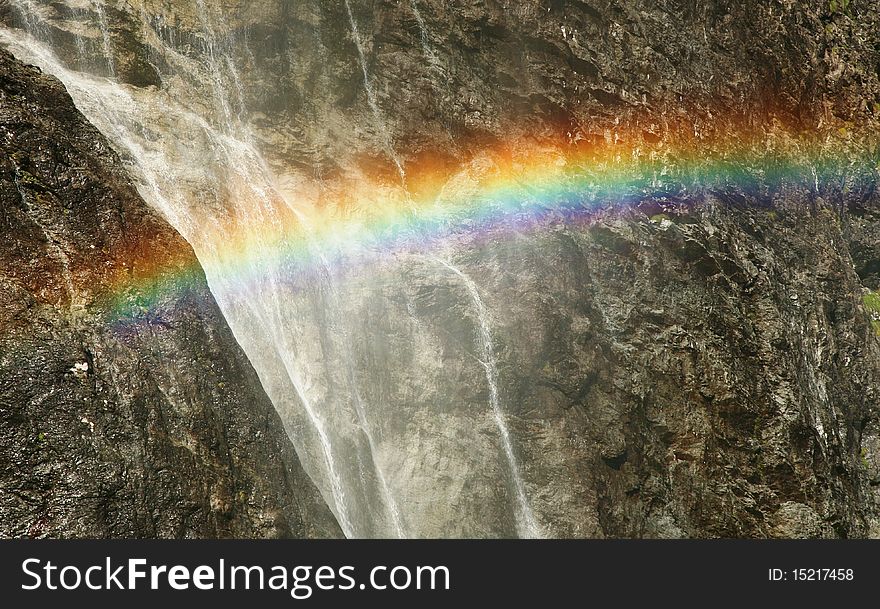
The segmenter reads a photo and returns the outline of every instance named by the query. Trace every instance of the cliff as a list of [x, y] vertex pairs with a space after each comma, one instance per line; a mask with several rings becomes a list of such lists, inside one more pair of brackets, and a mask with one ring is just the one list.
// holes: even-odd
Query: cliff
[[59, 81], [17, 61], [6, 51], [0, 53], [0, 195], [2, 199], [0, 262], [0, 537], [258, 537], [339, 535], [337, 526], [296, 458], [272, 406], [219, 311], [190, 246], [138, 197], [118, 158], [101, 135], [79, 113]]
[[[4, 45], [62, 78], [77, 104], [125, 158], [152, 206], [162, 209], [199, 254], [223, 313], [269, 394], [307, 471], [347, 532], [361, 535], [625, 537], [860, 537], [880, 535], [880, 296], [880, 197], [877, 192], [880, 103], [880, 24], [873, 2], [542, 0], [508, 2], [459, 0], [237, 1], [182, 3], [135, 0], [103, 3], [104, 14], [56, 1], [35, 11], [24, 1], [0, 1]], [[47, 236], [33, 277], [50, 301], [67, 310], [61, 250], [75, 279], [87, 266]], [[168, 329], [156, 321], [131, 325], [143, 340], [124, 353], [144, 358]], [[92, 377], [65, 373], [80, 361], [78, 351], [44, 387], [78, 387]], [[85, 222], [73, 211], [47, 213], [44, 222]], [[148, 322], [174, 303], [164, 298], [146, 307]], [[215, 351], [247, 369], [227, 339]], [[20, 308], [36, 287], [8, 300]], [[193, 337], [180, 348], [203, 348], [205, 339]], [[114, 230], [94, 233], [98, 249]], [[151, 236], [130, 237], [130, 243], [157, 243]], [[161, 361], [189, 362], [185, 351]], [[156, 394], [140, 408], [166, 403]]]

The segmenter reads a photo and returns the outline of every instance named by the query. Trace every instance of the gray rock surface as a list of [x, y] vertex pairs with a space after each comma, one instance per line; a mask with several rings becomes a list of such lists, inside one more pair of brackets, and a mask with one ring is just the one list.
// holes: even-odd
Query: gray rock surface
[[[141, 147], [191, 152], [179, 169], [179, 188], [192, 194], [180, 229], [202, 255], [211, 251], [186, 229], [242, 212], [219, 179], [235, 167], [215, 154], [219, 143], [167, 108], [185, 108], [228, 136], [245, 130], [281, 181], [311, 181], [330, 191], [366, 181], [370, 187], [401, 190], [399, 171], [416, 178], [426, 165], [443, 167], [448, 180], [406, 184], [417, 199], [469, 191], [477, 153], [505, 144], [512, 153], [540, 147], [574, 158], [595, 148], [630, 156], [637, 149], [659, 153], [664, 180], [626, 200], [590, 199], [589, 221], [567, 222], [552, 199], [540, 231], [522, 230], [513, 219], [475, 233], [463, 223], [437, 252], [472, 278], [488, 311], [500, 393], [531, 506], [546, 535], [650, 537], [859, 537], [880, 535], [880, 343], [871, 322], [870, 292], [880, 287], [880, 198], [877, 194], [880, 20], [871, 0], [790, 2], [568, 1], [371, 0], [325, 1], [106, 2], [107, 28], [94, 10], [72, 11], [73, 2], [54, 2], [30, 13], [31, 2], [0, 0], [0, 21], [40, 34], [69, 70], [109, 76], [132, 98], [132, 115], [144, 122]], [[282, 293], [288, 330], [312, 406], [325, 413], [338, 458], [352, 482], [347, 499], [360, 502], [355, 527], [372, 535], [389, 534], [374, 469], [383, 471], [411, 536], [500, 536], [516, 534], [514, 499], [496, 427], [487, 415], [490, 396], [473, 299], [460, 279], [419, 250], [417, 234], [397, 256], [367, 256], [321, 284], [284, 274], [294, 287]], [[298, 398], [282, 381], [285, 364], [237, 303], [216, 295], [280, 413], [305, 467], [332, 506], [331, 485]], [[740, 180], [688, 179], [683, 151], [722, 158], [733, 142], [744, 149]], [[120, 121], [85, 89], [73, 97], [120, 150], [125, 143], [111, 131]], [[810, 146], [831, 164], [822, 174], [773, 177], [778, 157], [807, 168], [818, 161]], [[375, 441], [369, 446], [355, 415], [355, 402], [366, 403]], [[526, 183], [516, 194], [537, 198]]]

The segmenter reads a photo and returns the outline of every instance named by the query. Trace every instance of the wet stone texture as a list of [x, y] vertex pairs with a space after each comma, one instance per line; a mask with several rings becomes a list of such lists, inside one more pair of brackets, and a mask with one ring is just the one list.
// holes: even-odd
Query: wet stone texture
[[[106, 43], [93, 15], [54, 1], [35, 20], [68, 67], [116, 77], [144, 100], [158, 91], [205, 116], [216, 114], [211, 82], [231, 92], [228, 107], [248, 124], [274, 172], [331, 180], [367, 174], [397, 180], [393, 157], [415, 175], [427, 158], [456, 175], [472, 153], [505, 141], [577, 151], [589, 146], [660, 147], [668, 143], [712, 155], [741, 132], [766, 156], [804, 157], [795, 139], [804, 133], [827, 143], [839, 171], [811, 180], [764, 180], [765, 165], [741, 167], [746, 182], [657, 188], [624, 206], [600, 203], [588, 222], [549, 222], [537, 232], [499, 225], [476, 236], [465, 231], [446, 242], [444, 254], [473, 280], [489, 313], [500, 395], [533, 511], [547, 535], [582, 537], [880, 537], [880, 297], [880, 197], [876, 191], [880, 55], [878, 14], [872, 0], [824, 1], [588, 1], [350, 0], [351, 18], [344, 2], [268, 0], [207, 2], [207, 18], [193, 3], [133, 0], [106, 3], [111, 62], [99, 61]], [[58, 84], [3, 57], [2, 67], [2, 289], [0, 293], [0, 532], [9, 535], [317, 535], [335, 532], [293, 456], [271, 406], [223, 321], [187, 246], [136, 198], [104, 140], [81, 121]], [[373, 424], [378, 456], [410, 531], [425, 536], [513, 535], [511, 497], [495, 428], [488, 419], [489, 387], [475, 339], [478, 321], [469, 293], [455, 276], [426, 257], [405, 253], [340, 279], [333, 312], [318, 300], [316, 316], [346, 326], [346, 379], [332, 338], [318, 337], [313, 392], [351, 400], [347, 384], [356, 379]], [[171, 275], [189, 278], [184, 298], [164, 299], [139, 317], [137, 303]], [[101, 298], [139, 268], [148, 278], [111, 305]], [[8, 27], [26, 28], [20, 2], [1, 0], [0, 18]], [[150, 274], [153, 256], [179, 260], [168, 274]], [[217, 74], [203, 68], [210, 53], [231, 59]], [[136, 323], [114, 323], [119, 307]]]
[[139, 198], [105, 139], [82, 118], [61, 84], [1, 52], [0, 57], [0, 381], [0, 537], [233, 537], [338, 536], [334, 519], [301, 469], [271, 404], [217, 308], [190, 246]]

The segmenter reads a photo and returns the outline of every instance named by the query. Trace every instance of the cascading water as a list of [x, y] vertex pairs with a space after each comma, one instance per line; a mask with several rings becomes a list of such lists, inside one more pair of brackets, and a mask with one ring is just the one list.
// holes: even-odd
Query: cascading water
[[93, 0], [93, 5], [97, 16], [98, 26], [101, 32], [102, 38], [102, 45], [104, 57], [107, 64], [108, 72], [110, 76], [115, 76], [116, 72], [115, 63], [113, 56], [109, 26], [104, 7], [104, 0]]
[[[378, 451], [368, 418], [367, 410], [358, 387], [351, 350], [347, 346], [347, 332], [343, 332], [344, 358], [348, 383], [352, 389], [355, 408], [360, 426], [368, 444], [370, 457], [380, 486], [380, 490], [394, 528], [394, 532], [398, 538], [405, 538], [406, 535], [398, 505], [389, 487], [385, 474], [376, 459], [376, 455]], [[329, 265], [324, 260], [324, 265], [328, 278], [333, 306], [331, 310], [337, 312], [341, 310], [338, 300], [339, 296], [333, 284], [332, 275], [329, 269]], [[341, 320], [337, 319], [338, 327], [345, 327]]]
[[40, 4], [31, 0], [13, 0], [12, 4], [16, 11], [17, 15], [21, 22], [20, 24], [24, 29], [35, 37], [40, 39], [44, 39], [48, 37], [48, 32], [43, 25], [42, 11], [43, 9]]
[[238, 96], [239, 112], [234, 113], [229, 103], [229, 88], [226, 84], [218, 55], [221, 51], [218, 48], [218, 39], [210, 16], [203, 0], [196, 0], [198, 17], [204, 33], [207, 61], [211, 74], [210, 79], [216, 103], [226, 127], [227, 132], [239, 133], [244, 130], [240, 121], [241, 113], [244, 104], [241, 84], [238, 74], [233, 62], [224, 54], [223, 63], [227, 66], [229, 75], [235, 86], [235, 91]]
[[[539, 536], [498, 396], [497, 371], [487, 312], [471, 279], [456, 269], [480, 321], [480, 346], [489, 387], [493, 424], [456, 400], [455, 376], [449, 378], [441, 362], [437, 323], [423, 315], [402, 277], [368, 286], [337, 276], [339, 253], [311, 239], [313, 202], [295, 195], [297, 183], [280, 183], [259, 150], [247, 119], [244, 84], [231, 53], [240, 46], [203, 0], [194, 0], [193, 13], [199, 32], [189, 39], [164, 31], [140, 9], [141, 36], [171, 74], [162, 74], [167, 86], [135, 88], [117, 81], [111, 32], [118, 32], [101, 0], [94, 1], [91, 23], [100, 23], [101, 35], [90, 48], [101, 48], [109, 67], [96, 75], [71, 70], [54, 46], [46, 16], [28, 0], [15, 0], [23, 30], [0, 28], [0, 42], [21, 59], [61, 78], [80, 110], [109, 138], [131, 171], [140, 193], [191, 243], [200, 260], [215, 298], [282, 418], [304, 466], [319, 488], [347, 537], [509, 534], [509, 528], [486, 523], [516, 521], [520, 536]], [[398, 170], [401, 184], [394, 195], [409, 201], [403, 165], [393, 148], [367, 67], [361, 36], [348, 1], [345, 10], [355, 43], [370, 113], [381, 128], [381, 139]], [[390, 331], [381, 318], [371, 325], [359, 317], [400, 301], [406, 323]], [[307, 254], [294, 253], [287, 239], [292, 229], [302, 237]], [[483, 480], [510, 477], [512, 490], [495, 490]], [[500, 434], [504, 456], [497, 464], [484, 453], [494, 451]], [[412, 388], [413, 378], [431, 379], [432, 389]], [[414, 356], [390, 362], [393, 347]], [[366, 250], [345, 256], [370, 256]]]
[[79, 65], [85, 65], [87, 61], [87, 53], [84, 41], [83, 36], [78, 33], [74, 34], [74, 41], [76, 48], [76, 52]]
[[358, 26], [350, 5], [349, 0], [344, 0], [346, 10], [350, 24], [352, 36], [356, 47], [359, 65], [363, 74], [364, 88], [368, 103], [381, 134], [387, 153], [395, 165], [404, 188], [406, 188], [406, 174], [402, 163], [394, 148], [381, 110], [378, 104], [377, 96], [369, 75], [365, 53]]
[[[316, 258], [320, 261], [321, 273], [331, 306], [329, 308], [333, 325], [339, 329], [339, 335], [345, 368], [345, 375], [352, 392], [353, 402], [359, 425], [368, 445], [371, 464], [380, 486], [380, 490], [395, 535], [399, 538], [405, 538], [406, 534], [398, 504], [391, 491], [385, 474], [376, 458], [378, 451], [377, 444], [368, 419], [367, 409], [358, 386], [353, 358], [349, 344], [349, 334], [344, 321], [339, 314], [341, 310], [338, 293], [335, 284], [331, 265], [324, 254], [311, 240], [309, 246]], [[294, 208], [294, 212], [303, 225], [309, 228], [309, 221]]]
[[465, 273], [448, 261], [438, 257], [431, 258], [453, 273], [465, 287], [473, 304], [473, 308], [477, 316], [479, 345], [482, 358], [480, 362], [485, 370], [485, 375], [489, 390], [489, 400], [493, 419], [499, 433], [515, 494], [517, 503], [517, 531], [520, 537], [531, 538], [542, 537], [540, 527], [535, 517], [527, 496], [519, 464], [514, 452], [510, 435], [505, 416], [500, 403], [498, 387], [498, 372], [491, 331], [488, 311], [473, 280]]
[[[29, 36], [4, 30], [0, 35], [7, 46], [14, 49], [19, 56], [60, 77], [87, 116], [117, 143], [133, 165], [142, 195], [163, 212], [193, 245], [205, 269], [213, 291], [233, 330], [247, 352], [274, 354], [271, 373], [262, 368], [261, 379], [287, 421], [297, 418], [295, 411], [303, 410], [318, 441], [324, 473], [310, 472], [317, 481], [325, 480], [329, 489], [329, 500], [346, 535], [352, 537], [384, 534], [367, 523], [374, 519], [364, 503], [361, 525], [353, 524], [350, 512], [357, 510], [354, 487], [363, 485], [347, 483], [339, 471], [341, 458], [332, 445], [326, 417], [308, 396], [305, 368], [293, 338], [296, 326], [277, 286], [294, 271], [285, 268], [285, 262], [270, 252], [253, 264], [261, 267], [253, 272], [264, 277], [271, 289], [254, 286], [244, 288], [223, 275], [230, 262], [218, 248], [224, 237], [207, 233], [219, 220], [206, 216], [178, 185], [178, 180], [213, 181], [213, 170], [202, 176], [192, 176], [192, 162], [205, 163], [204, 159], [185, 159], [178, 165], [168, 163], [183, 147], [177, 143], [166, 142], [174, 152], [151, 149], [144, 126], [155, 120], [155, 113], [185, 116], [201, 138], [207, 138], [218, 157], [214, 162], [232, 172], [233, 179], [225, 186], [241, 190], [235, 198], [249, 202], [246, 214], [255, 228], [272, 224], [272, 217], [284, 206], [256, 152], [244, 143], [216, 130], [203, 119], [182, 108], [171, 106], [169, 100], [152, 100], [160, 105], [150, 109], [141, 107], [137, 99], [112, 81], [74, 72], [65, 68], [48, 49]], [[241, 329], [255, 326], [271, 329], [267, 336], [255, 337]], [[258, 250], [268, 248], [257, 235], [251, 235], [248, 247]], [[304, 435], [302, 424], [293, 422], [289, 427], [296, 427], [298, 436]], [[303, 458], [304, 465], [314, 464], [315, 459]], [[358, 459], [356, 449], [347, 460]]]

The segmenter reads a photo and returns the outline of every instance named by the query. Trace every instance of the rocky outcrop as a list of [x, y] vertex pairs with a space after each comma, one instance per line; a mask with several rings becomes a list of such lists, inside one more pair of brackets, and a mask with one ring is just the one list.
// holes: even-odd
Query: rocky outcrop
[[[718, 536], [833, 537], [877, 535], [880, 480], [880, 348], [871, 320], [878, 281], [877, 142], [880, 102], [878, 16], [869, 0], [796, 2], [564, 1], [494, 2], [414, 0], [160, 2], [105, 2], [107, 28], [92, 8], [77, 13], [59, 1], [28, 14], [26, 1], [0, 2], [0, 21], [38, 34], [69, 69], [113, 76], [130, 100], [132, 119], [81, 89], [74, 97], [120, 149], [133, 137], [143, 149], [162, 153], [187, 205], [179, 230], [234, 216], [242, 226], [254, 218], [256, 192], [234, 183], [252, 156], [223, 156], [236, 136], [259, 149], [281, 181], [318, 194], [302, 209], [340, 203], [339, 216], [366, 216], [402, 190], [419, 201], [474, 201], [478, 212], [483, 183], [537, 149], [584, 173], [576, 162], [595, 151], [606, 159], [650, 158], [623, 194], [569, 192], [589, 212], [572, 219], [534, 184], [511, 181], [506, 197], [542, 205], [537, 229], [509, 217], [484, 225], [476, 213], [431, 248], [416, 234], [391, 256], [367, 244], [364, 257], [302, 277], [293, 263], [251, 296], [277, 291], [262, 320], [250, 319], [228, 290], [217, 296], [255, 366], [325, 498], [332, 502], [331, 483], [300, 400], [323, 415], [352, 502], [363, 492], [359, 516], [367, 534], [389, 534], [377, 472], [381, 470], [409, 535], [492, 536], [517, 534], [515, 501], [497, 427], [487, 414], [492, 397], [481, 324], [489, 323], [497, 386], [529, 500], [544, 533], [553, 536], [713, 537]], [[718, 179], [690, 169], [707, 159], [734, 169], [737, 179]], [[454, 264], [475, 285], [487, 313], [482, 320], [467, 281], [437, 260]], [[355, 409], [365, 410], [374, 438], [367, 442]], [[178, 117], [166, 108], [186, 109], [208, 124]], [[292, 370], [304, 379], [293, 388], [283, 383]]]
[[306, 477], [253, 370], [236, 343], [208, 289], [202, 270], [188, 244], [142, 201], [103, 136], [84, 120], [59, 81], [19, 62], [0, 51], [0, 286], [0, 537], [223, 537], [336, 536], [339, 529], [310, 480]]

